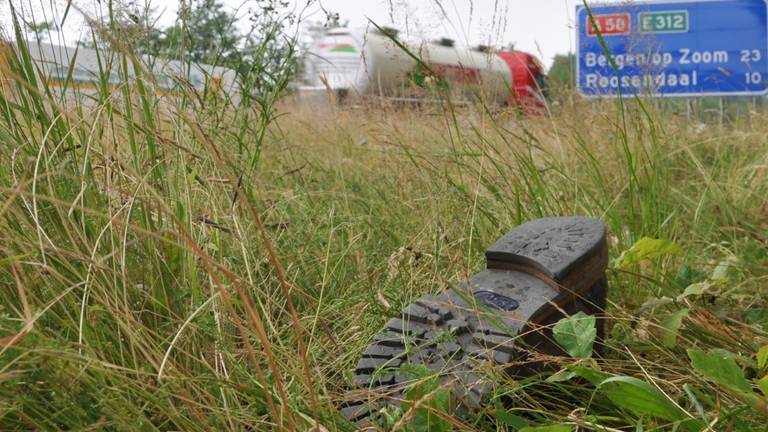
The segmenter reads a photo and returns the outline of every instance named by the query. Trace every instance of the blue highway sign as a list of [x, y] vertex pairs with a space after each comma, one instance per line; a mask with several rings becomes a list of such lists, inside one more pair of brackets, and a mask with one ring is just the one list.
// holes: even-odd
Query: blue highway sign
[[[576, 66], [577, 86], [582, 94], [588, 97], [645, 96], [680, 97], [740, 95], [768, 95], [768, 0], [701, 0], [697, 1], [659, 1], [590, 5], [592, 20], [585, 6], [576, 7], [578, 56]], [[605, 43], [609, 56], [601, 44], [599, 34]]]

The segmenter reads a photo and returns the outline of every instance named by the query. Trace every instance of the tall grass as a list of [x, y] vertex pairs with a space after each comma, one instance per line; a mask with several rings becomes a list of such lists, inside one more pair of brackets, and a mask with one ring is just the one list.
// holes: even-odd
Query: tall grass
[[[757, 111], [737, 127], [696, 129], [684, 119], [633, 101], [620, 106], [565, 98], [547, 117], [521, 117], [476, 106], [415, 108], [370, 106], [310, 109], [275, 94], [257, 104], [235, 105], [189, 89], [173, 100], [156, 94], [149, 77], [144, 81], [127, 79], [128, 65], [139, 66], [131, 52], [117, 42], [103, 60], [121, 62], [121, 85], [111, 88], [106, 74], [93, 99], [66, 97], [39, 77], [24, 42], [10, 61], [10, 81], [0, 97], [0, 220], [0, 427], [4, 430], [112, 429], [118, 430], [352, 430], [337, 413], [357, 357], [379, 327], [415, 297], [450, 287], [482, 268], [484, 248], [509, 229], [529, 219], [548, 215], [583, 214], [600, 218], [608, 225], [613, 259], [645, 236], [679, 243], [684, 253], [624, 266], [613, 263], [609, 272], [611, 330], [604, 357], [589, 366], [606, 374], [634, 376], [650, 382], [692, 415], [717, 430], [765, 430], [766, 413], [693, 371], [685, 349], [730, 351], [751, 379], [763, 376], [754, 354], [768, 343], [768, 306], [766, 300], [768, 157], [766, 113]], [[487, 410], [460, 422], [472, 430], [516, 430], [520, 424], [562, 424], [600, 430], [668, 430], [666, 421], [627, 410], [585, 383], [545, 382], [546, 376], [517, 380], [490, 372], [497, 389]], [[663, 343], [665, 318], [683, 307], [690, 310], [671, 345]], [[689, 285], [711, 281], [699, 295], [676, 299]], [[572, 360], [552, 359], [565, 366]]]

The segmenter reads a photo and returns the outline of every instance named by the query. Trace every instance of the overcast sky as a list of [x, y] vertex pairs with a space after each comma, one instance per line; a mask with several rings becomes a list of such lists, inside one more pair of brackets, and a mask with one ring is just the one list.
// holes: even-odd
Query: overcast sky
[[[368, 18], [381, 25], [394, 26], [402, 31], [406, 38], [418, 40], [448, 37], [456, 40], [458, 45], [483, 45], [506, 46], [513, 43], [517, 49], [535, 53], [549, 66], [554, 55], [572, 51], [574, 43], [573, 22], [575, 7], [582, 0], [304, 0], [288, 0], [288, 9], [300, 15], [302, 22], [324, 22], [326, 18], [323, 10], [339, 14], [342, 22], [349, 20], [350, 27], [365, 26]], [[17, 8], [24, 9], [29, 17], [34, 14], [36, 20], [42, 21], [43, 12], [49, 17], [62, 14], [67, 0], [11, 0]], [[175, 18], [178, 1], [152, 0], [150, 4], [161, 16], [159, 22], [162, 26], [171, 24]], [[257, 5], [257, 0], [221, 0], [231, 10], [237, 10], [242, 17], [241, 26], [245, 29], [247, 25], [247, 11]], [[69, 25], [64, 35], [57, 35], [59, 43], [73, 44], [82, 30], [82, 22], [68, 17]], [[9, 24], [10, 8], [6, 0], [0, 0], [0, 23]], [[75, 0], [74, 4], [86, 11], [94, 11], [98, 4], [96, 0]], [[57, 5], [55, 11], [51, 11], [49, 4]]]

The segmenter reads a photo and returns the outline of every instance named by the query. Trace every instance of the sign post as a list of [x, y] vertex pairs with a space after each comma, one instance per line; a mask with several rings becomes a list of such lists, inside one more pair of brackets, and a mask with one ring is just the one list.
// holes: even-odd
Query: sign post
[[576, 81], [579, 92], [589, 98], [646, 96], [677, 97], [756, 95], [768, 95], [768, 0], [661, 0], [611, 4], [600, 3], [590, 7], [592, 17], [584, 6], [577, 7], [576, 14], [577, 23], [576, 34], [577, 46]]

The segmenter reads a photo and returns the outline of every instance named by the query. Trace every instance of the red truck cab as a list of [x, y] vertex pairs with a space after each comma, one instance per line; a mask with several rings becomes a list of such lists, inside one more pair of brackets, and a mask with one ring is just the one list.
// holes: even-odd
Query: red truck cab
[[543, 66], [535, 56], [521, 51], [500, 51], [496, 53], [508, 66], [510, 70], [512, 78], [512, 87], [508, 102], [508, 105], [514, 107], [518, 106], [523, 108], [528, 113], [542, 113], [545, 107], [546, 77]]

